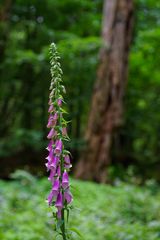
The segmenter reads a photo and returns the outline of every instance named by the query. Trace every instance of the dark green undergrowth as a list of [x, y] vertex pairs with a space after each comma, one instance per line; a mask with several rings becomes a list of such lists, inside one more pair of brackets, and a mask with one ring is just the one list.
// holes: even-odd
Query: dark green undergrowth
[[[115, 186], [99, 185], [94, 183], [72, 180], [72, 191], [74, 195], [74, 208], [70, 215], [70, 228], [76, 228], [81, 232], [83, 240], [160, 240], [160, 187], [151, 181], [146, 186], [141, 187], [130, 184], [119, 182]], [[47, 180], [47, 178], [37, 180], [28, 174], [23, 173], [19, 180], [11, 181], [0, 181], [0, 240], [52, 240], [56, 239], [56, 234], [53, 229], [52, 213], [45, 202], [45, 198], [50, 190], [50, 185]], [[73, 234], [73, 239], [80, 239], [79, 235]]]

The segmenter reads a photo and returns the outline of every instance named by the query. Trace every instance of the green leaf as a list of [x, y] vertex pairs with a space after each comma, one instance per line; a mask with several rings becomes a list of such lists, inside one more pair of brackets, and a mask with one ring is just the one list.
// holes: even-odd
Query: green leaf
[[82, 239], [84, 239], [80, 231], [76, 228], [72, 227], [71, 229], [70, 227], [70, 231], [75, 233]]

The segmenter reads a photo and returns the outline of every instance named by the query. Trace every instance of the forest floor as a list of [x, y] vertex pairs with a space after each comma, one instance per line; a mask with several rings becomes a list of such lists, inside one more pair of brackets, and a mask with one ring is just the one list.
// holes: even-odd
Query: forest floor
[[[81, 232], [82, 238], [77, 235], [73, 235], [73, 239], [96, 240], [160, 240], [160, 187], [151, 181], [147, 185], [142, 187], [121, 182], [117, 182], [116, 186], [100, 185], [93, 183], [74, 180], [72, 178], [72, 192], [74, 196], [73, 209], [70, 214], [70, 224], [72, 229], [76, 228]], [[19, 176], [19, 180], [11, 181], [0, 181], [0, 240], [52, 240], [56, 239], [56, 235], [53, 229], [52, 213], [45, 202], [45, 200], [50, 188], [47, 178], [37, 179], [31, 176], [27, 173], [22, 173], [23, 176]]]

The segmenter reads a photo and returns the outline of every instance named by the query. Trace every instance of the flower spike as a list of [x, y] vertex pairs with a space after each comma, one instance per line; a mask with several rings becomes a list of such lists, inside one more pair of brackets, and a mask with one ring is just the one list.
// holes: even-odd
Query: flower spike
[[49, 99], [49, 103], [48, 101], [49, 106], [48, 110], [49, 116], [47, 126], [50, 129], [47, 138], [49, 139], [49, 143], [47, 149], [49, 153], [47, 157], [46, 156], [47, 161], [46, 165], [47, 169], [50, 173], [48, 179], [52, 183], [52, 188], [50, 193], [47, 199], [49, 206], [53, 205], [57, 208], [56, 214], [56, 218], [57, 222], [62, 221], [61, 232], [64, 239], [67, 239], [66, 235], [65, 220], [65, 211], [69, 211], [68, 205], [72, 202], [73, 198], [70, 189], [69, 178], [68, 173], [70, 169], [71, 165], [70, 160], [69, 153], [65, 148], [65, 143], [69, 138], [67, 133], [66, 122], [62, 114], [66, 111], [63, 108], [63, 93], [65, 93], [65, 88], [62, 83], [62, 74], [63, 74], [59, 60], [60, 58], [56, 47], [53, 42], [50, 46], [51, 81], [49, 89], [50, 90]]

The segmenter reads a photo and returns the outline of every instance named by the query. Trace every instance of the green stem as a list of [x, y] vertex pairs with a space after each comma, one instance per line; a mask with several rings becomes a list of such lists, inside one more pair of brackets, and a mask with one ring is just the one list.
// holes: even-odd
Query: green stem
[[61, 228], [61, 229], [63, 240], [67, 240], [65, 228], [65, 220], [64, 213], [64, 209], [62, 209], [62, 223], [63, 221]]

